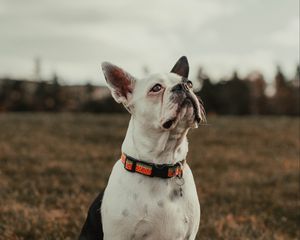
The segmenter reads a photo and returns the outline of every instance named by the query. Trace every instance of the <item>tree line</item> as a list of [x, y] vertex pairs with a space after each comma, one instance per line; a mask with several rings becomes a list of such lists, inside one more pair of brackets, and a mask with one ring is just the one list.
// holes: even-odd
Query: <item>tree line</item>
[[[207, 113], [209, 114], [230, 115], [282, 115], [299, 116], [300, 112], [300, 93], [299, 66], [297, 66], [295, 77], [288, 80], [279, 67], [272, 83], [271, 92], [268, 93], [268, 86], [262, 74], [258, 72], [253, 72], [244, 78], [240, 78], [237, 72], [234, 72], [231, 78], [214, 82], [204, 72], [200, 67], [196, 81], [197, 80], [201, 86], [201, 90], [196, 93], [202, 100]], [[19, 79], [5, 78], [0, 78], [0, 112], [21, 111], [63, 112], [61, 111], [82, 112], [125, 112], [122, 106], [115, 103], [109, 93], [106, 87], [95, 86], [90, 84], [75, 86], [61, 85], [56, 74], [50, 81], [31, 81]]]

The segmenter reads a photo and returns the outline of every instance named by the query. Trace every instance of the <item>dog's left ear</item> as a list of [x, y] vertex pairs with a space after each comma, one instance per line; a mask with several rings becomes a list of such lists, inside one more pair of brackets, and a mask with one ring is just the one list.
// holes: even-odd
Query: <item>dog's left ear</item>
[[128, 73], [122, 69], [108, 62], [103, 62], [101, 66], [107, 83], [113, 97], [116, 101], [116, 102], [121, 103], [127, 106], [132, 96], [132, 95], [134, 88], [135, 82], [135, 78]]
[[177, 74], [181, 76], [181, 77], [188, 78], [189, 70], [189, 64], [186, 56], [182, 56], [176, 63], [172, 69], [171, 72]]

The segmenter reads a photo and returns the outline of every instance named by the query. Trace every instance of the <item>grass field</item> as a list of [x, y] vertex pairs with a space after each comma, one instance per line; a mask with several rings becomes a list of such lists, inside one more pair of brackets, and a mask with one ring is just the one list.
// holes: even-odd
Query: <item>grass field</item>
[[[83, 223], [90, 203], [105, 185], [113, 165], [120, 154], [120, 147], [126, 130], [128, 119], [128, 115], [48, 114], [1, 114], [0, 120], [0, 239], [76, 239]], [[197, 239], [222, 239], [227, 240], [270, 239], [287, 240], [300, 238], [299, 187], [299, 118], [280, 118], [266, 117], [258, 118], [208, 117], [208, 126], [189, 132], [190, 147], [188, 159], [194, 174], [202, 209], [201, 224]]]

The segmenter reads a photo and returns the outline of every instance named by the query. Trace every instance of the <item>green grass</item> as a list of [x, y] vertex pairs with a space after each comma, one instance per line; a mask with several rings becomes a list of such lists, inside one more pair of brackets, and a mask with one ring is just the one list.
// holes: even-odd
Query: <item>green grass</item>
[[[120, 147], [125, 134], [128, 120], [127, 115], [15, 114], [1, 114], [0, 122], [0, 239], [76, 239], [84, 221], [89, 205], [106, 183], [113, 165], [120, 155]], [[224, 239], [228, 240], [269, 239], [287, 240], [300, 238], [299, 187], [299, 118], [252, 117], [248, 118], [220, 117], [208, 117], [208, 124], [190, 132], [189, 137], [190, 147], [188, 159], [193, 171], [201, 204], [201, 223], [197, 239]]]

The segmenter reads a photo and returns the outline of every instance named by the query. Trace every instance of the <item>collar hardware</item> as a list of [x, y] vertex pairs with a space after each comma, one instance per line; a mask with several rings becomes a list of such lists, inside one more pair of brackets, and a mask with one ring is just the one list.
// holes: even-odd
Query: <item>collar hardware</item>
[[123, 153], [122, 152], [121, 159], [122, 164], [123, 163], [124, 167], [127, 171], [134, 172], [151, 177], [170, 178], [175, 177], [182, 178], [183, 170], [183, 166], [185, 162], [185, 159], [173, 165], [171, 164], [164, 164], [156, 165], [158, 164], [149, 163], [144, 161], [138, 160]]

